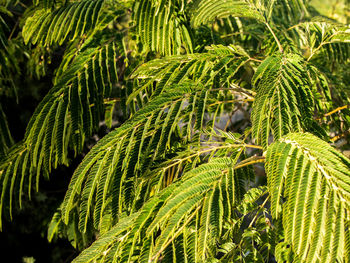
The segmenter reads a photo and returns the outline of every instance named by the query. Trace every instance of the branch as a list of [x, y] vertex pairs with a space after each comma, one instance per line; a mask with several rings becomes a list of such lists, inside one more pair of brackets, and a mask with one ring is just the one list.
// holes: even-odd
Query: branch
[[344, 106], [339, 107], [325, 114], [321, 117], [319, 117], [315, 120], [319, 120], [321, 119], [329, 116], [340, 111], [349, 107], [348, 105], [344, 105]]
[[236, 169], [241, 168], [245, 166], [251, 165], [257, 163], [264, 163], [265, 161], [265, 157], [263, 156], [254, 156], [249, 158], [248, 158], [237, 164], [232, 168]]
[[273, 30], [267, 22], [265, 22], [265, 24], [273, 36], [279, 48], [280, 53], [284, 54], [283, 53], [284, 51], [282, 46], [280, 42], [275, 34]]
[[330, 112], [325, 114], [324, 117], [330, 116], [331, 115], [335, 113], [344, 109], [348, 108], [348, 105], [344, 105], [344, 106], [339, 107], [334, 110]]

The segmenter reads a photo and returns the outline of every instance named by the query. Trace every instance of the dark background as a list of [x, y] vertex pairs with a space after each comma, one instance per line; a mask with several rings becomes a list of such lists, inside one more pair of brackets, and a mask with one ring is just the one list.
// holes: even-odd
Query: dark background
[[[36, 193], [32, 196], [32, 200], [24, 199], [23, 207], [20, 211], [16, 206], [13, 210], [13, 218], [11, 222], [7, 216], [4, 219], [2, 232], [0, 232], [0, 249], [3, 259], [8, 259], [1, 262], [23, 262], [24, 257], [34, 258], [36, 263], [45, 262], [53, 262], [57, 263], [70, 262], [78, 253], [66, 239], [59, 239], [49, 243], [47, 239], [47, 231], [50, 220], [57, 208], [63, 200], [66, 191], [72, 174], [82, 157], [73, 158], [70, 167], [61, 166], [50, 174], [50, 182], [42, 178], [40, 182], [40, 192]], [[16, 142], [22, 140], [24, 135], [26, 126], [36, 106], [52, 86], [51, 81], [46, 78], [38, 82], [34, 80], [26, 80], [18, 93], [18, 103], [15, 97], [2, 97], [0, 102], [7, 117], [10, 131]]]

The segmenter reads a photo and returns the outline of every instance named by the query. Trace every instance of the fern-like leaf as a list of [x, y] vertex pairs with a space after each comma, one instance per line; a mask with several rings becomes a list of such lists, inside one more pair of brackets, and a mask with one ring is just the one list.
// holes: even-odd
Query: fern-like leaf
[[[74, 262], [90, 262], [95, 259], [104, 262], [108, 262], [108, 258], [114, 258], [121, 261], [127, 261], [131, 259], [146, 258], [150, 261], [156, 261], [160, 256], [167, 258], [169, 250], [181, 257], [191, 256], [182, 253], [183, 249], [196, 253], [197, 260], [203, 260], [207, 259], [206, 247], [211, 247], [215, 242], [217, 235], [221, 232], [223, 227], [222, 223], [227, 212], [224, 208], [224, 204], [229, 204], [232, 210], [233, 204], [224, 191], [225, 184], [232, 179], [229, 174], [233, 175], [235, 159], [229, 158], [214, 158], [208, 163], [200, 166], [184, 174], [182, 179], [166, 188], [147, 202], [136, 215], [132, 224], [124, 225], [123, 229], [119, 228], [119, 222], [116, 226], [117, 231], [113, 228], [82, 253]], [[200, 238], [191, 241], [188, 230], [196, 226], [192, 223], [198, 212]], [[150, 245], [148, 239], [152, 240], [153, 245]], [[156, 234], [160, 230], [161, 235]]]
[[292, 54], [284, 55], [280, 54], [266, 58], [258, 68], [254, 76], [252, 81], [257, 90], [257, 94], [253, 106], [251, 117], [253, 128], [252, 132], [258, 144], [262, 144], [265, 148], [267, 146], [271, 135], [277, 140], [282, 136], [290, 132], [297, 131], [302, 131], [307, 128], [311, 121], [313, 105], [312, 104], [312, 94], [306, 69], [303, 60], [300, 56]]
[[321, 262], [341, 262], [348, 259], [350, 255], [345, 246], [349, 242], [346, 227], [349, 218], [350, 184], [350, 161], [344, 156], [325, 142], [309, 133], [291, 133], [269, 146], [266, 157], [266, 167], [268, 179], [268, 187], [271, 194], [271, 208], [273, 217], [278, 219], [282, 213], [285, 241], [290, 244], [296, 258], [302, 262], [313, 262], [317, 259]]
[[[88, 47], [75, 58], [69, 69], [64, 72], [55, 85], [41, 102], [35, 111], [33, 116], [28, 124], [24, 140], [18, 145], [13, 147], [0, 167], [2, 188], [0, 214], [3, 207], [4, 200], [8, 195], [10, 202], [10, 212], [12, 208], [12, 199], [17, 191], [20, 206], [25, 182], [27, 182], [29, 198], [32, 189], [31, 185], [35, 178], [36, 190], [39, 185], [39, 178], [41, 173], [47, 177], [52, 168], [60, 164], [68, 165], [68, 149], [73, 148], [76, 154], [82, 151], [85, 138], [91, 135], [93, 131], [97, 129], [104, 112], [104, 98], [108, 97], [113, 87], [118, 82], [117, 71], [117, 58], [121, 52], [118, 42], [113, 42], [96, 47]], [[11, 175], [11, 188], [7, 185]]]
[[34, 12], [34, 14], [27, 19], [23, 29], [23, 37], [26, 44], [30, 41], [34, 44], [39, 43], [46, 46], [56, 43], [62, 45], [67, 38], [74, 39], [78, 37], [82, 37], [88, 31], [96, 28], [101, 10], [106, 7], [103, 6], [104, 0], [85, 0], [83, 1], [74, 2], [63, 5], [57, 9], [53, 10], [40, 7]]
[[144, 46], [146, 50], [154, 51], [164, 55], [171, 55], [183, 53], [183, 48], [188, 53], [192, 53], [193, 49], [192, 38], [192, 34], [188, 25], [187, 18], [184, 12], [184, 6], [178, 4], [178, 1], [163, 1], [156, 3], [156, 1], [148, 0], [140, 0], [135, 2], [133, 18], [135, 20], [137, 35]]
[[[133, 91], [128, 97], [128, 104], [134, 101], [146, 103], [151, 97], [159, 95], [164, 88], [190, 81], [200, 84], [204, 83], [206, 87], [213, 85], [215, 81], [223, 85], [232, 83], [238, 79], [237, 72], [244, 66], [246, 66], [250, 59], [247, 53], [238, 47], [233, 45], [227, 46], [217, 45], [213, 45], [207, 48], [208, 53], [199, 53], [177, 56], [171, 56], [161, 59], [155, 59], [143, 64], [132, 73], [131, 77], [142, 81], [140, 86]], [[157, 83], [156, 87], [154, 89], [154, 83]]]
[[218, 18], [224, 18], [229, 16], [238, 17], [243, 17], [256, 19], [257, 21], [264, 22], [265, 20], [263, 16], [259, 11], [254, 4], [249, 1], [239, 0], [240, 1], [234, 0], [219, 1], [211, 0], [202, 0], [198, 1], [194, 8], [194, 12], [192, 20], [193, 26], [197, 27], [202, 24], [206, 24], [213, 21]]
[[[129, 205], [132, 201], [131, 192], [123, 193], [129, 189], [135, 172], [139, 170], [146, 171], [150, 164], [150, 161], [164, 155], [166, 151], [170, 146], [170, 138], [177, 130], [177, 125], [184, 116], [180, 115], [184, 112], [184, 103], [192, 90], [187, 86], [182, 87], [178, 86], [176, 88], [170, 89], [162, 95], [153, 100], [142, 109], [137, 112], [130, 120], [103, 138], [89, 153], [75, 172], [66, 195], [63, 207], [63, 216], [66, 223], [69, 218], [73, 203], [77, 195], [81, 194], [83, 199], [80, 211], [81, 223], [81, 229], [84, 230], [86, 226], [87, 220], [90, 217], [92, 202], [96, 197], [96, 206], [94, 209], [94, 224], [98, 229], [101, 216], [106, 208], [106, 204], [109, 198], [113, 196], [113, 214], [119, 214], [122, 208]], [[84, 187], [81, 186], [87, 180]], [[83, 192], [79, 192], [83, 187]]]
[[[211, 56], [206, 57], [197, 55], [175, 56], [171, 57], [166, 61], [165, 66], [157, 60], [149, 62], [137, 69], [134, 75], [141, 79], [143, 84], [128, 97], [127, 105], [134, 101], [141, 102], [143, 97], [151, 97], [150, 101], [142, 108], [127, 122], [112, 132], [97, 144], [88, 155], [74, 174], [65, 199], [63, 210], [64, 222], [68, 222], [72, 205], [75, 199], [80, 196], [82, 200], [80, 212], [81, 220], [81, 229], [84, 231], [93, 211], [94, 226], [99, 229], [99, 223], [109, 201], [109, 196], [113, 196], [112, 214], [119, 215], [123, 209], [129, 210], [134, 202], [131, 191], [138, 174], [143, 174], [148, 171], [151, 163], [165, 156], [172, 146], [171, 139], [183, 134], [188, 141], [195, 140], [199, 141], [201, 131], [205, 125], [204, 118], [208, 100], [215, 91], [210, 89], [214, 79], [220, 75], [225, 76], [224, 81], [233, 77], [236, 72], [250, 59], [236, 55], [234, 50], [226, 47], [214, 47]], [[194, 75], [196, 79], [205, 79], [208, 86], [203, 86], [192, 79]], [[155, 91], [149, 93], [147, 89], [153, 89], [153, 82], [157, 83]], [[96, 207], [92, 208], [93, 200], [96, 200]], [[200, 72], [202, 67], [206, 67], [205, 71]], [[224, 56], [219, 58], [219, 54]]]
[[320, 59], [320, 64], [324, 64], [328, 59], [329, 63], [334, 61], [339, 63], [346, 61], [350, 52], [350, 30], [349, 26], [342, 25], [319, 17], [315, 17], [310, 21], [300, 23], [290, 28], [289, 31], [296, 41], [308, 56], [308, 60]]

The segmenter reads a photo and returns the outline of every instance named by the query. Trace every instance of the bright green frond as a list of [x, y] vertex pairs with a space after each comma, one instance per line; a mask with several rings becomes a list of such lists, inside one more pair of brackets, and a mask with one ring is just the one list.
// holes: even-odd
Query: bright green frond
[[193, 13], [192, 22], [195, 27], [212, 22], [216, 19], [220, 18], [224, 18], [229, 16], [238, 17], [243, 17], [256, 19], [257, 21], [264, 22], [265, 20], [263, 16], [259, 11], [254, 4], [249, 1], [239, 0], [240, 1], [234, 0], [219, 1], [211, 0], [200, 0], [195, 4]]
[[[149, 102], [145, 107], [141, 109], [127, 122], [110, 133], [97, 144], [85, 158], [74, 174], [64, 202], [63, 211], [64, 220], [67, 222], [72, 205], [77, 195], [81, 195], [82, 201], [80, 212], [82, 229], [85, 229], [87, 221], [90, 216], [90, 212], [94, 210], [94, 224], [98, 229], [99, 223], [110, 197], [112, 198], [112, 213], [116, 215], [135, 201], [132, 197], [132, 185], [134, 180], [135, 172], [145, 173], [153, 161], [166, 155], [164, 154], [170, 150], [171, 142], [171, 138], [177, 135], [180, 131], [178, 126], [179, 122], [192, 113], [187, 111], [185, 103], [190, 95], [197, 92], [200, 87], [191, 87], [188, 85], [169, 89], [159, 96]], [[186, 126], [188, 125], [192, 126], [192, 123], [184, 123], [185, 125], [182, 129], [187, 130]], [[96, 200], [96, 207], [92, 208], [92, 200]]]
[[[132, 92], [128, 97], [128, 103], [134, 100], [147, 102], [151, 96], [159, 95], [165, 87], [170, 87], [175, 84], [180, 84], [189, 80], [196, 83], [207, 86], [222, 84], [230, 84], [238, 79], [236, 75], [239, 70], [246, 65], [249, 60], [248, 54], [237, 46], [231, 46], [213, 45], [207, 48], [208, 53], [200, 53], [178, 56], [172, 56], [161, 59], [152, 60], [138, 67], [131, 77], [139, 79], [141, 85]], [[154, 83], [158, 84], [154, 88]]]
[[307, 22], [303, 22], [289, 28], [289, 31], [296, 40], [296, 42], [306, 54], [308, 60], [322, 59], [319, 63], [324, 65], [326, 57], [330, 64], [332, 61], [341, 62], [346, 61], [349, 56], [350, 50], [350, 27], [319, 17]]
[[82, 250], [88, 247], [94, 239], [94, 232], [92, 228], [91, 228], [85, 233], [80, 232], [78, 227], [79, 221], [78, 216], [72, 217], [68, 225], [64, 224], [61, 215], [61, 208], [58, 208], [52, 217], [51, 221], [48, 227], [47, 234], [47, 238], [49, 242], [53, 242], [55, 240], [59, 238], [65, 238], [70, 241], [71, 245], [78, 250]]
[[311, 121], [313, 108], [312, 101], [312, 95], [307, 73], [303, 60], [300, 56], [292, 54], [283, 55], [280, 54], [266, 58], [256, 71], [252, 81], [256, 88], [257, 92], [253, 106], [251, 117], [253, 128], [252, 132], [257, 144], [261, 144], [265, 147], [268, 145], [271, 134], [275, 140], [290, 132], [308, 130]]
[[[146, 203], [137, 214], [133, 224], [124, 225], [124, 229], [118, 228], [122, 221], [117, 224], [118, 231], [112, 229], [81, 254], [74, 262], [90, 262], [99, 258], [103, 262], [108, 262], [107, 258], [111, 257], [118, 261], [129, 260], [144, 257], [154, 262], [161, 257], [167, 257], [168, 249], [181, 250], [179, 246], [172, 246], [173, 242], [177, 242], [187, 250], [193, 250], [199, 260], [204, 260], [208, 257], [207, 250], [217, 242], [216, 238], [223, 228], [222, 222], [227, 215], [227, 210], [223, 210], [227, 202], [233, 210], [233, 203], [228, 199], [224, 190], [235, 191], [226, 185], [229, 181], [233, 182], [231, 177], [235, 172], [234, 167], [235, 159], [227, 158], [214, 158], [208, 163], [200, 166], [184, 174], [182, 178], [156, 195]], [[199, 238], [191, 241], [188, 230], [197, 227], [190, 222], [198, 217], [198, 224]], [[150, 245], [148, 241], [149, 237], [154, 245]], [[160, 230], [161, 235], [155, 234]], [[140, 253], [141, 250], [148, 253]], [[237, 187], [234, 182], [233, 188]], [[119, 252], [123, 248], [123, 253]], [[93, 251], [98, 253], [91, 253]]]
[[183, 6], [184, 2], [180, 3], [177, 1], [162, 1], [155, 3], [157, 1], [147, 0], [139, 0], [135, 2], [133, 17], [135, 24], [137, 35], [145, 50], [154, 51], [164, 55], [169, 55], [185, 53], [192, 53], [193, 49], [193, 43], [192, 34]]
[[[128, 98], [127, 105], [134, 101], [139, 105], [143, 105], [140, 101], [150, 99], [130, 120], [112, 132], [97, 144], [83, 161], [74, 174], [66, 196], [63, 210], [64, 222], [68, 222], [74, 198], [81, 198], [80, 214], [81, 218], [81, 228], [84, 232], [88, 221], [92, 220], [92, 212], [95, 227], [99, 228], [101, 218], [107, 208], [112, 206], [112, 213], [116, 216], [122, 212], [120, 211], [134, 209], [138, 191], [150, 191], [143, 188], [134, 189], [138, 175], [148, 174], [151, 164], [164, 157], [175, 149], [177, 144], [182, 142], [195, 141], [199, 142], [202, 131], [206, 124], [204, 120], [208, 109], [209, 101], [219, 95], [215, 87], [207, 86], [202, 86], [196, 78], [205, 79], [207, 85], [212, 83], [217, 76], [223, 75], [224, 82], [233, 77], [238, 70], [247, 62], [248, 58], [237, 56], [234, 48], [216, 46], [211, 49], [208, 58], [194, 54], [190, 55], [169, 57], [164, 66], [157, 60], [149, 62], [137, 69], [133, 76], [141, 79], [142, 86], [134, 91]], [[155, 172], [151, 175], [158, 186], [154, 191], [161, 189], [164, 174], [166, 170], [161, 170], [159, 174]], [[112, 199], [112, 205], [108, 204], [110, 195]], [[95, 199], [97, 206], [91, 207]], [[153, 91], [155, 81], [157, 85], [155, 91]], [[206, 72], [199, 72], [203, 67]], [[183, 135], [184, 139], [177, 141]]]
[[318, 259], [322, 262], [342, 262], [349, 258], [350, 254], [345, 248], [345, 244], [349, 242], [345, 227], [349, 219], [350, 183], [350, 161], [327, 143], [308, 133], [291, 133], [269, 146], [266, 158], [266, 167], [268, 179], [268, 186], [271, 196], [272, 217], [278, 218], [282, 214], [285, 239], [291, 246], [296, 258], [302, 262], [314, 262]]
[[[125, 233], [128, 228], [133, 224], [135, 220], [139, 215], [139, 213], [135, 213], [127, 217], [122, 218], [111, 230], [99, 239], [93, 243], [90, 247], [82, 252], [73, 262], [76, 263], [87, 263], [102, 257], [102, 260], [109, 253], [116, 251], [110, 249], [110, 245], [117, 241], [121, 241], [128, 237], [129, 233]], [[121, 234], [125, 234], [123, 237]]]
[[[309, 14], [308, 7], [309, 9], [309, 1], [305, 0], [265, 0], [266, 4], [264, 5], [268, 6], [267, 10], [266, 15], [268, 14], [268, 18], [275, 22], [277, 24], [282, 24], [286, 26], [296, 23], [308, 16]], [[259, 1], [254, 0], [258, 3]]]
[[52, 45], [55, 43], [62, 45], [66, 39], [74, 39], [78, 37], [82, 37], [87, 32], [91, 30], [95, 30], [99, 20], [100, 12], [107, 6], [104, 6], [104, 0], [82, 0], [84, 1], [73, 2], [63, 5], [57, 9], [53, 10], [39, 7], [26, 21], [23, 30], [23, 35], [25, 43], [30, 42], [34, 44], [39, 43], [46, 46]]

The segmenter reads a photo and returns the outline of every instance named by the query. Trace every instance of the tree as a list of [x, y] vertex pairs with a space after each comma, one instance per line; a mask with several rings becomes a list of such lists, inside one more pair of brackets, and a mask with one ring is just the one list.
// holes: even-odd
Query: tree
[[[115, 0], [48, 1], [34, 1], [32, 7], [22, 8], [16, 43], [8, 36], [6, 20], [1, 18], [0, 42], [3, 58], [0, 62], [1, 85], [6, 87], [3, 97], [23, 88], [16, 86], [16, 70], [24, 64], [41, 80], [49, 66], [48, 56], [60, 61], [52, 77], [52, 87], [37, 107], [28, 124], [23, 140], [14, 144], [6, 120], [6, 115], [1, 108], [1, 175], [0, 224], [3, 217], [12, 217], [12, 207], [21, 207], [23, 198], [31, 195], [32, 190], [39, 191], [39, 178], [48, 178], [53, 169], [61, 165], [69, 166], [72, 158], [87, 153], [73, 174], [64, 198], [53, 217], [48, 230], [48, 240], [64, 236], [83, 252], [73, 262], [349, 262], [350, 254], [350, 161], [342, 152], [349, 141], [349, 52], [350, 26], [321, 15], [308, 1], [202, 0], [195, 1], [175, 0]], [[103, 125], [112, 130], [91, 148], [87, 142]], [[4, 2], [0, 10], [11, 17], [14, 3]], [[343, 148], [334, 142], [345, 141]], [[349, 19], [344, 13], [342, 19]]]

